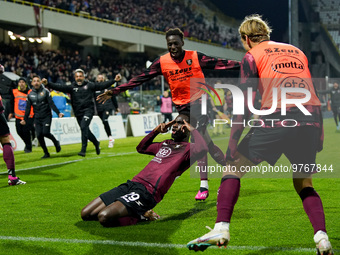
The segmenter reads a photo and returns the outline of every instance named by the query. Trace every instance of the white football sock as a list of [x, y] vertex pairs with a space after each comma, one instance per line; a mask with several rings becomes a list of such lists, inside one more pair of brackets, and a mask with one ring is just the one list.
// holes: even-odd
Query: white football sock
[[208, 180], [201, 180], [200, 187], [203, 188], [209, 189]]
[[215, 223], [214, 230], [229, 230], [229, 224], [231, 223], [227, 222], [217, 222], [219, 223]]

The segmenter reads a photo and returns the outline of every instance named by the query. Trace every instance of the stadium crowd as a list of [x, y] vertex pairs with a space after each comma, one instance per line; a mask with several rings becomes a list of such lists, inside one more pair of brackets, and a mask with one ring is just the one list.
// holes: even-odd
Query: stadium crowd
[[[49, 81], [64, 84], [70, 84], [74, 79], [73, 71], [78, 68], [83, 69], [87, 75], [87, 79], [94, 81], [99, 72], [105, 74], [108, 78], [112, 78], [113, 74], [121, 73], [123, 77], [121, 82], [124, 82], [142, 71], [147, 59], [147, 56], [139, 56], [138, 58], [128, 59], [122, 59], [114, 57], [110, 58], [104, 57], [95, 58], [89, 55], [84, 60], [80, 55], [78, 50], [73, 50], [69, 49], [63, 50], [47, 50], [45, 51], [37, 49], [24, 50], [16, 45], [0, 43], [0, 61], [5, 68], [5, 71], [14, 73], [22, 77], [31, 79], [35, 73], [36, 74], [45, 78]], [[145, 85], [144, 90], [153, 90], [160, 87], [160, 80], [156, 78]]]
[[29, 0], [32, 2], [77, 13], [87, 14], [93, 17], [101, 18], [123, 23], [151, 29], [158, 31], [164, 32], [173, 27], [179, 27], [184, 33], [185, 37], [192, 37], [203, 41], [207, 41], [234, 48], [243, 48], [238, 38], [237, 29], [224, 25], [218, 21], [215, 15], [210, 22], [202, 13], [197, 12], [197, 5], [191, 1], [171, 1], [125, 0], [105, 0], [101, 1], [97, 0], [85, 0], [81, 1], [67, 0]]

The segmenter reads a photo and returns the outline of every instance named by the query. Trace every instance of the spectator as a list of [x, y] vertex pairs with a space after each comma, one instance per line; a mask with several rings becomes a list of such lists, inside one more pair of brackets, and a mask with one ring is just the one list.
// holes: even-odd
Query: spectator
[[[70, 100], [69, 96], [60, 91], [52, 90], [51, 92], [51, 96], [54, 103], [60, 112], [64, 114], [64, 117], [71, 117], [71, 110], [69, 106], [68, 108], [68, 102], [69, 104]], [[52, 117], [54, 118], [58, 118], [59, 117], [57, 113], [53, 111], [52, 113]]]
[[20, 122], [24, 119], [27, 102], [27, 95], [32, 91], [28, 87], [25, 80], [22, 76], [18, 81], [18, 88], [12, 90], [11, 107], [11, 112], [8, 117], [9, 121], [14, 115], [16, 122], [16, 129], [17, 133], [24, 142], [25, 146], [24, 150], [26, 154], [32, 152], [32, 147], [31, 132], [33, 125], [34, 120], [34, 116], [33, 107], [31, 109], [26, 125], [22, 125]]
[[172, 121], [172, 111], [173, 113], [172, 106], [172, 100], [170, 96], [169, 95], [169, 91], [164, 91], [163, 96], [159, 97], [158, 95], [157, 99], [159, 106], [160, 104], [160, 109], [163, 116], [163, 123], [169, 122]]
[[335, 122], [337, 130], [340, 130], [340, 125], [338, 120], [338, 116], [340, 121], [340, 91], [339, 84], [336, 82], [334, 82], [333, 87], [330, 92], [331, 96], [331, 108]]

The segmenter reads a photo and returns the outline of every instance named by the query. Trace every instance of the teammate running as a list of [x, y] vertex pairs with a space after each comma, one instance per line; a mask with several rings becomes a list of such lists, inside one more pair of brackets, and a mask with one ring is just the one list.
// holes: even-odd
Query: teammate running
[[[170, 86], [172, 100], [176, 107], [178, 113], [190, 114], [198, 120], [199, 125], [197, 128], [204, 137], [209, 149], [209, 152], [215, 161], [221, 165], [225, 165], [224, 153], [213, 143], [209, 135], [206, 131], [206, 126], [208, 121], [207, 117], [200, 114], [201, 110], [201, 105], [200, 100], [201, 96], [204, 92], [198, 89], [194, 90], [190, 83], [191, 78], [200, 78], [200, 82], [204, 83], [204, 75], [202, 70], [208, 69], [215, 70], [222, 70], [226, 69], [233, 70], [239, 69], [239, 62], [207, 56], [202, 53], [195, 51], [184, 50], [184, 34], [179, 28], [169, 29], [166, 33], [166, 40], [169, 53], [166, 54], [154, 60], [150, 67], [141, 74], [135, 77], [128, 82], [110, 90], [98, 97], [99, 102], [108, 100], [111, 96], [143, 84], [145, 82], [150, 80], [158, 75], [163, 75]], [[200, 171], [201, 179], [200, 189], [195, 198], [197, 200], [205, 200], [208, 196], [208, 186], [207, 171]], [[198, 161], [198, 166], [202, 169], [206, 169], [207, 163], [207, 155]], [[194, 126], [196, 124], [190, 123]]]
[[60, 112], [54, 103], [51, 96], [49, 91], [43, 86], [40, 77], [34, 74], [31, 84], [33, 88], [27, 96], [27, 101], [24, 118], [20, 122], [20, 124], [25, 125], [29, 122], [29, 117], [33, 107], [34, 115], [34, 122], [37, 134], [38, 140], [45, 154], [40, 158], [44, 159], [50, 157], [44, 138], [45, 137], [51, 140], [56, 148], [56, 152], [59, 153], [61, 149], [60, 143], [51, 132], [52, 113], [52, 109], [56, 112], [59, 118], [63, 118], [64, 114]]
[[[308, 60], [302, 51], [292, 45], [274, 42], [269, 40], [271, 31], [267, 23], [258, 15], [247, 16], [239, 28], [239, 31], [244, 48], [248, 51], [241, 63], [241, 81], [240, 88], [244, 90], [245, 102], [247, 102], [246, 92], [249, 87], [253, 88], [252, 100], [258, 88], [262, 96], [262, 103], [261, 110], [270, 109], [273, 102], [273, 89], [277, 88], [277, 107], [275, 112], [262, 118], [263, 127], [252, 128], [237, 148], [238, 141], [243, 131], [244, 125], [232, 125], [227, 155], [228, 164], [236, 167], [238, 171], [224, 173], [218, 193], [217, 202], [217, 217], [214, 229], [208, 233], [188, 243], [188, 248], [192, 250], [204, 250], [211, 245], [226, 246], [230, 240], [229, 226], [234, 207], [239, 196], [240, 186], [240, 178], [245, 174], [240, 171], [241, 166], [253, 166], [265, 160], [273, 166], [283, 153], [293, 165], [303, 164], [303, 168], [293, 174], [293, 184], [302, 201], [304, 209], [314, 229], [314, 239], [318, 254], [328, 255], [333, 254], [331, 245], [326, 232], [324, 211], [320, 197], [313, 187], [311, 170], [315, 164], [316, 153], [322, 150], [323, 136], [320, 103], [313, 85], [308, 67]], [[281, 90], [286, 87], [291, 87], [297, 84], [310, 92], [311, 96], [309, 100], [302, 105], [310, 115], [304, 113], [292, 104], [287, 106], [287, 115], [282, 116], [281, 111]], [[239, 123], [243, 120], [247, 121], [250, 116], [247, 104], [245, 103], [246, 115], [234, 115], [234, 121]], [[289, 99], [305, 98], [301, 93], [291, 92], [286, 94]], [[265, 121], [265, 119], [274, 119], [274, 121]], [[282, 121], [282, 119], [290, 119], [291, 121]]]
[[[138, 152], [143, 154], [156, 155], [145, 168], [131, 180], [107, 192], [102, 194], [91, 202], [82, 210], [81, 214], [82, 220], [98, 220], [104, 227], [133, 225], [145, 217], [153, 219], [158, 216], [150, 210], [160, 202], [171, 186], [176, 178], [182, 174], [196, 159], [200, 158], [207, 153], [208, 149], [204, 140], [200, 133], [189, 124], [189, 117], [180, 113], [173, 122], [163, 123], [159, 125], [141, 141], [137, 148]], [[166, 133], [172, 125], [172, 136], [173, 140], [165, 140], [161, 142], [152, 142], [159, 133]], [[190, 132], [196, 143], [188, 143]]]
[[[115, 111], [119, 111], [117, 100], [115, 96], [113, 96], [110, 100], [105, 102], [105, 104], [101, 104], [97, 101], [95, 101], [96, 103], [96, 108], [97, 114], [100, 118], [101, 119], [104, 126], [105, 131], [109, 139], [108, 147], [113, 149], [114, 145], [114, 139], [112, 136], [111, 129], [109, 123], [109, 118], [114, 107]], [[104, 74], [98, 74], [96, 78], [96, 82], [98, 83], [105, 82], [105, 78]], [[95, 98], [106, 91], [106, 89], [102, 89], [100, 90], [96, 90], [95, 93]]]

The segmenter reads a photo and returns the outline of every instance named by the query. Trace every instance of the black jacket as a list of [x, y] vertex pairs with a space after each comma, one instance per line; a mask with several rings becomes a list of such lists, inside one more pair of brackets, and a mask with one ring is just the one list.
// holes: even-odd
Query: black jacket
[[42, 119], [48, 116], [52, 118], [52, 113], [51, 109], [57, 113], [58, 115], [60, 112], [55, 105], [53, 101], [49, 91], [42, 85], [41, 86], [38, 90], [32, 88], [32, 91], [28, 94], [27, 98], [27, 102], [24, 119], [26, 122], [30, 113], [31, 107], [32, 106], [33, 106], [34, 116], [38, 119]]
[[[115, 95], [113, 95], [110, 100], [108, 100], [103, 104], [96, 101], [96, 105], [97, 113], [100, 112], [105, 111], [109, 111], [113, 109], [116, 110], [118, 109], [118, 103]], [[103, 90], [99, 90], [95, 91], [95, 98], [100, 95], [104, 93], [107, 90], [105, 89]]]
[[111, 86], [116, 81], [110, 80], [104, 82], [96, 83], [90, 82], [85, 80], [79, 87], [75, 81], [70, 85], [65, 85], [52, 83], [48, 83], [48, 87], [55, 90], [71, 94], [71, 102], [75, 116], [82, 116], [85, 112], [89, 112], [94, 114], [94, 94], [96, 90], [102, 90]]
[[331, 98], [331, 105], [334, 107], [339, 107], [340, 105], [340, 88], [337, 89], [333, 88], [330, 90]]

